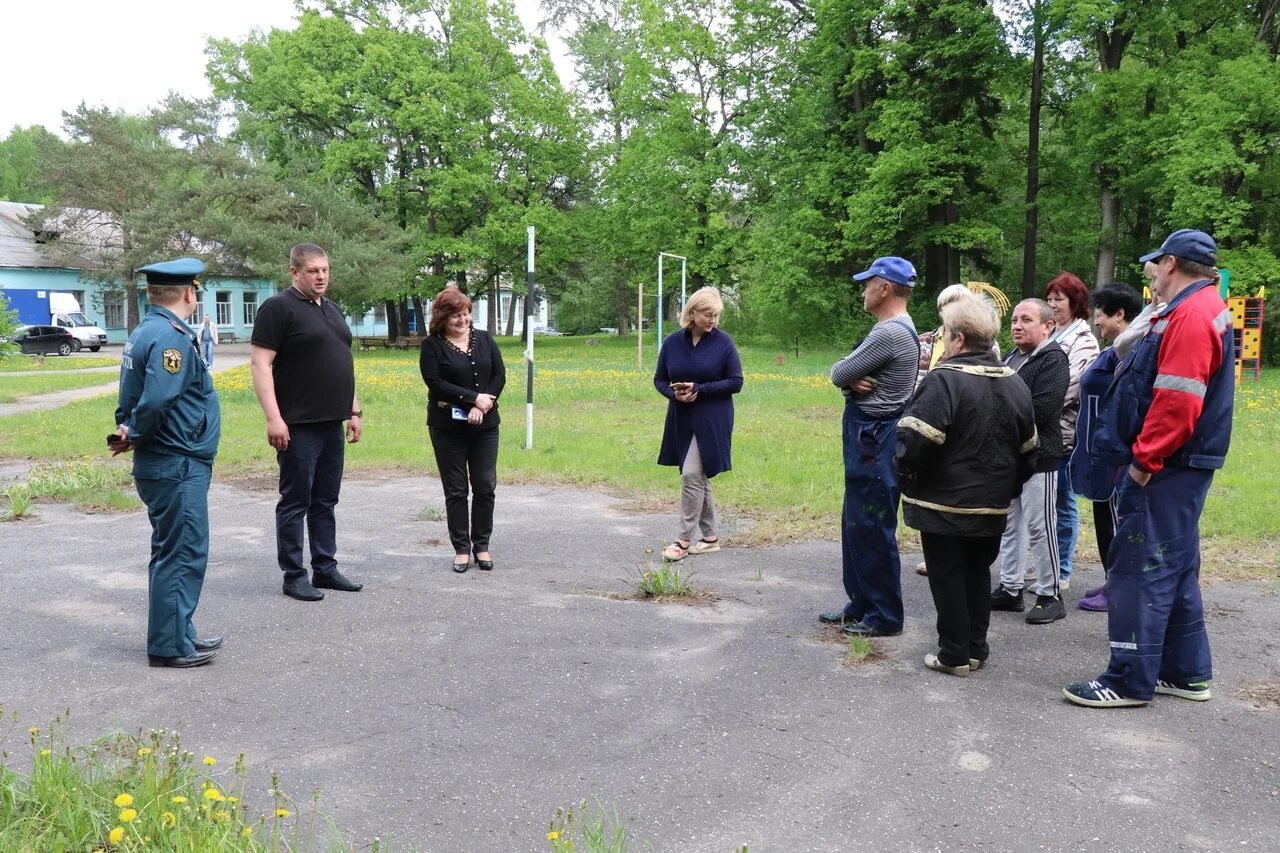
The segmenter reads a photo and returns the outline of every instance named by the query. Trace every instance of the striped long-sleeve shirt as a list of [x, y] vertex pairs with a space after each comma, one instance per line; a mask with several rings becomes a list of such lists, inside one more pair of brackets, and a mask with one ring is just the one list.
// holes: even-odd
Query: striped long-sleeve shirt
[[890, 415], [902, 409], [915, 389], [920, 351], [917, 333], [909, 315], [903, 314], [877, 323], [851, 353], [833, 365], [830, 376], [833, 384], [847, 393], [850, 385], [860, 379], [869, 377], [875, 380], [876, 386], [870, 394], [855, 396], [857, 405], [865, 414], [874, 417]]

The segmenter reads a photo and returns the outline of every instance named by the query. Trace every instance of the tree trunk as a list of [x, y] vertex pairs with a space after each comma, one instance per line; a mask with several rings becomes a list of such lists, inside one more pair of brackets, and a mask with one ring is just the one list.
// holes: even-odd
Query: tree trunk
[[416, 334], [421, 335], [426, 335], [426, 316], [424, 312], [423, 305], [420, 295], [415, 293], [411, 296], [416, 328]]
[[401, 309], [400, 313], [399, 336], [406, 337], [410, 334], [409, 328], [410, 304], [408, 297], [403, 297], [400, 302]]
[[495, 274], [490, 285], [487, 301], [486, 324], [486, 329], [493, 335], [497, 335], [498, 317], [498, 308], [500, 296], [500, 274]]
[[[934, 293], [951, 284], [958, 283], [960, 278], [960, 255], [958, 250], [950, 246], [937, 243], [932, 243], [925, 246], [925, 285]], [[931, 206], [928, 212], [929, 223], [933, 226], [946, 226], [955, 225], [959, 218], [958, 206], [950, 202]]]
[[1095, 285], [1114, 281], [1115, 273], [1117, 232], [1119, 217], [1119, 202], [1113, 191], [1115, 176], [1114, 170], [1104, 167], [1099, 170], [1100, 192], [1099, 200], [1100, 218], [1099, 248], [1095, 279]]
[[615, 305], [617, 320], [617, 333], [619, 337], [624, 338], [628, 337], [630, 329], [630, 308], [632, 304], [632, 294], [625, 281], [620, 279], [616, 284], [614, 289]]
[[1032, 7], [1034, 34], [1034, 47], [1028, 131], [1026, 203], [1025, 216], [1022, 284], [1021, 289], [1024, 298], [1034, 297], [1036, 291], [1036, 261], [1038, 245], [1038, 211], [1040, 119], [1044, 65], [1045, 34], [1041, 11], [1041, 0], [1034, 0]]
[[140, 321], [139, 298], [140, 294], [136, 281], [136, 273], [131, 272], [126, 275], [125, 287], [127, 307], [127, 332], [131, 333], [136, 328]]
[[508, 337], [514, 336], [515, 332], [515, 320], [516, 316], [519, 311], [520, 299], [513, 291], [511, 297], [510, 308], [507, 319], [507, 325], [505, 333]]
[[395, 301], [388, 299], [384, 304], [386, 315], [386, 325], [388, 338], [393, 339], [397, 336], [397, 332], [399, 325], [398, 309]]

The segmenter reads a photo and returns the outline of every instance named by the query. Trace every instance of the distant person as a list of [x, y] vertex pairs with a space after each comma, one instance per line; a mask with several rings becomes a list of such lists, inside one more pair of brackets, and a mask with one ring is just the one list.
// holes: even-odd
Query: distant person
[[920, 531], [922, 547], [930, 569], [928, 579], [937, 612], [938, 652], [925, 657], [927, 668], [961, 677], [982, 667], [989, 655], [987, 636], [990, 613], [991, 565], [997, 555], [1011, 502], [1033, 470], [1037, 442], [1031, 393], [1013, 370], [996, 359], [990, 350], [1001, 324], [994, 307], [976, 297], [953, 300], [942, 309], [944, 356], [927, 375], [898, 423], [897, 469], [900, 477], [905, 524]]
[[842, 441], [845, 490], [842, 512], [842, 574], [848, 602], [838, 609], [818, 614], [821, 622], [843, 625], [842, 630], [849, 635], [884, 636], [900, 634], [904, 624], [899, 555], [896, 539], [899, 492], [894, 464], [898, 421], [915, 388], [919, 358], [919, 341], [906, 307], [917, 278], [915, 266], [899, 256], [878, 257], [867, 270], [851, 277], [856, 282], [864, 282], [863, 308], [878, 321], [851, 353], [832, 366], [831, 381], [846, 397], [842, 423]]
[[656, 390], [668, 400], [664, 431], [657, 464], [679, 467], [681, 475], [680, 525], [676, 538], [662, 550], [664, 561], [680, 561], [687, 556], [719, 551], [721, 547], [719, 519], [709, 480], [732, 468], [731, 449], [734, 419], [733, 396], [743, 389], [743, 373], [739, 355], [731, 336], [718, 328], [724, 302], [715, 288], [703, 287], [690, 296], [680, 317], [681, 329], [667, 336], [659, 353], [653, 381]]
[[148, 661], [152, 667], [189, 668], [209, 663], [222, 643], [221, 636], [199, 637], [192, 621], [202, 590], [209, 552], [208, 490], [220, 436], [220, 404], [208, 369], [200, 357], [196, 339], [185, 322], [200, 304], [197, 277], [206, 269], [200, 260], [184, 258], [143, 267], [137, 271], [147, 277], [148, 312], [123, 347], [115, 440], [108, 443], [115, 455], [133, 449], [133, 474], [136, 490], [147, 508], [152, 531], [149, 571]]
[[1102, 351], [1080, 380], [1080, 407], [1076, 427], [1076, 439], [1069, 463], [1073, 491], [1091, 500], [1097, 545], [1104, 572], [1104, 583], [1087, 591], [1076, 605], [1082, 610], [1104, 612], [1107, 608], [1105, 577], [1108, 555], [1116, 524], [1113, 498], [1118, 466], [1094, 462], [1090, 454], [1100, 400], [1110, 386], [1120, 361], [1126, 354], [1115, 343], [1142, 311], [1142, 299], [1136, 291], [1124, 284], [1109, 284], [1095, 290], [1092, 296], [1094, 323], [1103, 339], [1113, 345]]
[[[496, 491], [500, 417], [497, 401], [505, 385], [505, 367], [500, 350], [490, 333], [473, 328], [471, 313], [472, 302], [455, 286], [441, 290], [431, 305], [429, 333], [420, 346], [420, 372], [428, 390], [427, 425], [444, 494], [449, 535], [455, 554], [452, 564], [454, 572], [467, 572], [473, 552], [479, 569], [492, 570], [494, 565], [490, 548]], [[468, 484], [470, 484], [471, 507], [468, 513]]]
[[220, 343], [216, 324], [212, 323], [210, 317], [206, 314], [203, 321], [199, 335], [205, 364], [211, 368], [213, 364], [213, 349]]
[[1107, 582], [1110, 661], [1107, 670], [1094, 681], [1066, 684], [1062, 694], [1073, 704], [1105, 708], [1144, 705], [1158, 693], [1201, 702], [1211, 697], [1212, 662], [1200, 590], [1199, 520], [1214, 472], [1223, 466], [1230, 442], [1234, 399], [1234, 336], [1231, 314], [1218, 292], [1217, 249], [1213, 237], [1201, 231], [1182, 229], [1171, 233], [1160, 247], [1139, 260], [1156, 264], [1151, 291], [1164, 304], [1147, 334], [1134, 345], [1102, 400], [1092, 453], [1101, 461], [1127, 467], [1117, 488], [1116, 501], [1119, 524], [1108, 555], [1109, 572]]
[[[335, 507], [339, 499], [344, 463], [344, 428], [347, 443], [358, 443], [362, 433], [362, 413], [356, 393], [350, 329], [339, 306], [325, 297], [330, 281], [329, 258], [322, 248], [314, 244], [297, 244], [290, 253], [291, 287], [267, 299], [258, 310], [251, 338], [251, 371], [255, 393], [266, 418], [268, 443], [278, 452], [280, 498], [276, 507], [277, 561], [283, 573], [283, 594], [301, 601], [320, 601], [325, 595], [319, 590], [359, 591], [363, 585], [346, 577], [337, 567]], [[310, 541], [311, 580], [304, 562], [304, 524]]]
[[1060, 589], [1069, 589], [1075, 549], [1079, 533], [1078, 507], [1067, 466], [1075, 443], [1075, 426], [1080, 407], [1080, 379], [1099, 354], [1099, 344], [1089, 325], [1089, 293], [1083, 282], [1070, 272], [1061, 272], [1046, 284], [1045, 298], [1052, 310], [1055, 325], [1052, 338], [1067, 354], [1070, 379], [1060, 419], [1063, 444], [1063, 453], [1057, 476], [1056, 515], [1056, 533], [1060, 571]]
[[1051, 307], [1041, 299], [1029, 299], [1021, 302], [1012, 310], [1011, 327], [1014, 347], [1004, 360], [1026, 384], [1032, 396], [1039, 445], [1033, 472], [1012, 504], [1000, 547], [1000, 582], [991, 595], [991, 610], [1024, 612], [1023, 590], [1027, 573], [1027, 552], [1030, 545], [1035, 580], [1031, 588], [1037, 599], [1025, 620], [1030, 624], [1048, 624], [1066, 617], [1059, 586], [1059, 562], [1055, 529], [1056, 478], [1062, 453], [1061, 411], [1069, 382], [1069, 368], [1065, 352], [1052, 340], [1053, 318]]

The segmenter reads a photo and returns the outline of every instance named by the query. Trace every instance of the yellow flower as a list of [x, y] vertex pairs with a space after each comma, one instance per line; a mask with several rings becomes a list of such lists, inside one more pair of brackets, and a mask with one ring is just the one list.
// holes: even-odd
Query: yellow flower
[[130, 806], [134, 803], [134, 798], [129, 793], [120, 793], [114, 800], [115, 807], [124, 808]]
[[147, 747], [143, 747], [138, 750], [137, 754], [139, 758], [144, 758], [152, 753], [152, 749]]
[[129, 823], [133, 821], [137, 818], [137, 810], [130, 808], [126, 808], [121, 811], [119, 815], [119, 820], [123, 823]]
[[239, 798], [234, 796], [227, 797], [227, 802], [234, 804], [239, 802]]
[[554, 841], [558, 840], [560, 836], [560, 832], [556, 831], [550, 831], [547, 836], [548, 840]]
[[224, 795], [216, 788], [210, 788], [205, 791], [204, 795], [205, 799], [212, 801], [221, 801], [225, 799]]
[[33, 737], [37, 736], [39, 733], [39, 729], [36, 727], [30, 727], [28, 730], [28, 734]]
[[286, 809], [282, 808], [277, 808], [275, 814], [277, 818], [286, 818], [290, 816], [291, 812]]
[[213, 818], [216, 821], [222, 821], [228, 819], [230, 816], [230, 812], [224, 810], [220, 810], [214, 813]]
[[206, 766], [213, 766], [217, 763], [215, 758], [211, 756], [205, 756], [203, 759], [203, 764]]
[[176, 825], [176, 817], [172, 812], [166, 811], [162, 815], [162, 822], [165, 826], [172, 827]]
[[40, 755], [47, 758], [51, 756], [51, 750], [47, 748], [42, 749]]
[[171, 803], [179, 805], [183, 804], [187, 802], [187, 797], [179, 795], [171, 798]]
[[119, 826], [112, 829], [109, 834], [108, 839], [109, 843], [113, 845], [119, 844], [123, 838], [125, 833], [124, 828]]
[[252, 832], [252, 827], [245, 827], [241, 833], [241, 838], [249, 838]]

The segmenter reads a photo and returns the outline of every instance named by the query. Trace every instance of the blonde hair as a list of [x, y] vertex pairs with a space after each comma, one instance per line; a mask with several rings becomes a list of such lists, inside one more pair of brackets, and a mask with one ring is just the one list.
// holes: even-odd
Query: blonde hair
[[680, 317], [681, 328], [690, 328], [693, 323], [693, 313], [711, 309], [719, 313], [723, 313], [723, 300], [715, 288], [708, 286], [699, 289], [689, 298]]
[[957, 300], [974, 295], [965, 284], [953, 284], [943, 289], [938, 295], [936, 303], [938, 310], [941, 311], [943, 307]]
[[956, 299], [941, 309], [944, 332], [953, 338], [957, 335], [963, 335], [965, 343], [965, 352], [983, 352], [991, 349], [992, 345], [1000, 330], [1000, 319], [994, 307], [988, 301], [977, 298]]

